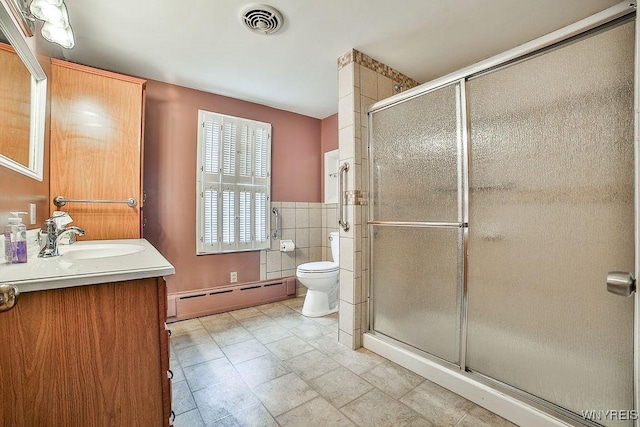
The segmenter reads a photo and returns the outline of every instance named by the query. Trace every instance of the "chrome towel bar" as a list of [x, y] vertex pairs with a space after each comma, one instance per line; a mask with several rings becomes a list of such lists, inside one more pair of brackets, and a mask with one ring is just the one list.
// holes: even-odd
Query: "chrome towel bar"
[[338, 199], [338, 222], [345, 232], [350, 229], [349, 223], [344, 220], [344, 176], [349, 169], [349, 165], [346, 161], [339, 169], [338, 176], [339, 180]]
[[68, 199], [63, 196], [57, 196], [53, 198], [53, 202], [56, 206], [61, 207], [65, 205], [70, 202], [87, 203], [123, 203], [127, 205], [132, 208], [137, 206], [137, 200], [134, 198], [129, 198], [126, 200], [106, 200], [84, 199]]

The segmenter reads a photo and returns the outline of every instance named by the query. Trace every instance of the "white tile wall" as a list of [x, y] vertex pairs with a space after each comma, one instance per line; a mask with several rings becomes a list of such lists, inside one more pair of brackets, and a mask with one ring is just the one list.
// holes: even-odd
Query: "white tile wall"
[[[347, 175], [345, 190], [360, 190], [369, 193], [368, 146], [368, 119], [366, 112], [369, 106], [394, 94], [393, 86], [397, 82], [361, 64], [346, 64], [338, 73], [339, 80], [338, 109], [340, 162], [348, 161], [351, 167]], [[340, 262], [341, 267], [340, 278], [340, 302], [339, 342], [356, 349], [361, 346], [361, 333], [368, 328], [368, 311], [367, 307], [369, 247], [367, 219], [368, 215], [368, 206], [359, 206], [347, 205], [345, 209], [346, 219], [352, 227], [348, 232], [340, 230], [341, 241]], [[335, 210], [330, 213], [335, 216]], [[328, 209], [325, 214], [330, 215]]]
[[[272, 202], [272, 207], [278, 207], [280, 214], [280, 238], [272, 241], [271, 250], [261, 252], [260, 263], [261, 280], [291, 276], [295, 276], [295, 271], [298, 265], [306, 262], [332, 260], [328, 238], [330, 231], [337, 231], [337, 225], [335, 221], [336, 205], [311, 202]], [[281, 239], [294, 241], [296, 248], [294, 252], [287, 252], [281, 253], [279, 249]], [[300, 295], [306, 294], [306, 289], [298, 283], [296, 292]], [[272, 228], [275, 224], [275, 220], [272, 215]]]

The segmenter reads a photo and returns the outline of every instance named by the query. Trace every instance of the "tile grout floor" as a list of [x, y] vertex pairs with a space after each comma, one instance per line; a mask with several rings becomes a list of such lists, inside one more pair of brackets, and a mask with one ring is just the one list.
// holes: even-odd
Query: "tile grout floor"
[[337, 343], [338, 313], [320, 318], [307, 318], [301, 314], [303, 297], [288, 300], [169, 324], [171, 336], [172, 403], [176, 427], [219, 426], [461, 426], [514, 426], [508, 421], [396, 364], [363, 348], [354, 351]]

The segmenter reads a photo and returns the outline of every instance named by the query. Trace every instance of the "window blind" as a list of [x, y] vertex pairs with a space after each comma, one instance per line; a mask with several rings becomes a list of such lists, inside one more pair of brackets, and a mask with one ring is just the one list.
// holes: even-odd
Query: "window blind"
[[204, 254], [266, 249], [270, 247], [270, 178], [271, 124], [199, 110], [198, 150], [197, 217], [197, 254]]

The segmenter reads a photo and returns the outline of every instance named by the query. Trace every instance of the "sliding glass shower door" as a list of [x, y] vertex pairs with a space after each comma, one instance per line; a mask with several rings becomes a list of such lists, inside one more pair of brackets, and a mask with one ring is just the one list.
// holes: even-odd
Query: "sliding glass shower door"
[[[607, 293], [607, 272], [616, 270], [634, 272], [635, 249], [634, 212], [634, 21], [620, 21], [536, 53], [372, 111], [370, 122], [370, 250], [371, 331], [404, 347], [413, 348], [457, 365], [468, 374], [577, 419], [586, 411], [634, 410], [634, 300]], [[601, 419], [603, 425], [626, 425], [631, 423]]]
[[434, 91], [389, 109], [377, 112], [372, 123], [372, 193], [371, 216], [374, 224], [370, 232], [373, 243], [372, 258], [372, 324], [375, 331], [452, 363], [458, 363], [459, 307], [461, 279], [459, 263], [462, 253], [462, 207], [459, 195], [463, 183], [461, 157], [461, 112], [460, 86], [455, 84]]
[[634, 271], [634, 155], [633, 136], [634, 22], [629, 22], [511, 66], [468, 81], [470, 129], [470, 230], [468, 282], [469, 295], [467, 368], [578, 413], [584, 410], [633, 409], [633, 299], [616, 296], [605, 291], [608, 270]]

